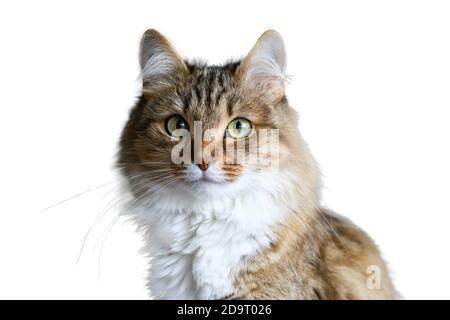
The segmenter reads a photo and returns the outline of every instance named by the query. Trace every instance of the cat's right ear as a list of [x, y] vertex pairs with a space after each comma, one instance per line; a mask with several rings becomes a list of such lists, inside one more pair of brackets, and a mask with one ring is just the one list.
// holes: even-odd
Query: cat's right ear
[[166, 38], [160, 33], [153, 29], [148, 29], [141, 38], [139, 58], [141, 69], [141, 75], [143, 82], [144, 93], [150, 94], [178, 83], [181, 79], [188, 71], [187, 67], [182, 59], [177, 53]]

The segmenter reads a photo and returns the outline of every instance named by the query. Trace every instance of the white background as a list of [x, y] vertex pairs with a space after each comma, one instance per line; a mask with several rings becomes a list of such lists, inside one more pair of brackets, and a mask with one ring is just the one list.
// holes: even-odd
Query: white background
[[[137, 50], [140, 36], [149, 27], [157, 28], [171, 40], [182, 55], [189, 57], [203, 57], [216, 64], [246, 54], [262, 32], [269, 28], [277, 29], [285, 39], [288, 55], [288, 71], [293, 77], [287, 96], [300, 115], [300, 128], [321, 166], [324, 177], [324, 204], [349, 217], [371, 234], [380, 246], [393, 271], [396, 286], [405, 298], [450, 298], [449, 216], [450, 150], [450, 5], [448, 1], [240, 1], [121, 1], [9, 1], [0, 3], [0, 133], [1, 145], [0, 188], [0, 298], [147, 298], [144, 284], [146, 262], [138, 252], [140, 240], [133, 227], [120, 219], [108, 233], [108, 226], [118, 215], [114, 182], [42, 211], [48, 206], [115, 179], [112, 167], [118, 136], [139, 91]], [[78, 263], [83, 237], [102, 212], [107, 212], [89, 235]]]

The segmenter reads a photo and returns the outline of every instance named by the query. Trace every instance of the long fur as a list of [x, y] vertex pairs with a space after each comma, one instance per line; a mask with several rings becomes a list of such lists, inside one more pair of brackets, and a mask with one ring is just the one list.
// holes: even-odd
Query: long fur
[[[151, 297], [163, 299], [219, 299], [223, 298], [246, 299], [377, 299], [394, 297], [394, 290], [385, 266], [376, 247], [368, 236], [346, 219], [320, 207], [320, 175], [315, 161], [297, 129], [297, 114], [289, 105], [284, 93], [286, 60], [284, 44], [279, 34], [274, 31], [264, 33], [247, 56], [242, 60], [219, 66], [211, 66], [182, 60], [164, 37], [154, 29], [145, 33], [141, 43], [141, 60], [143, 83], [143, 93], [130, 115], [121, 137], [119, 159], [117, 164], [128, 183], [132, 198], [125, 213], [131, 217], [142, 232], [145, 243], [144, 252], [151, 259], [148, 282]], [[229, 164], [224, 157], [216, 155], [209, 163], [206, 170], [195, 163], [174, 164], [171, 160], [171, 153], [177, 142], [166, 132], [165, 122], [174, 115], [182, 117], [192, 130], [196, 121], [201, 121], [204, 130], [215, 129], [221, 134], [208, 141], [194, 134], [193, 141], [202, 140], [201, 159], [207, 146], [215, 146], [218, 151], [238, 143], [223, 133], [233, 119], [244, 118], [251, 122], [255, 133], [270, 128], [278, 131], [277, 167], [246, 162]], [[256, 149], [250, 147], [250, 137], [240, 141], [247, 155], [267, 159], [275, 155], [267, 139], [261, 139]], [[371, 286], [372, 277], [367, 270], [377, 270], [375, 286]]]

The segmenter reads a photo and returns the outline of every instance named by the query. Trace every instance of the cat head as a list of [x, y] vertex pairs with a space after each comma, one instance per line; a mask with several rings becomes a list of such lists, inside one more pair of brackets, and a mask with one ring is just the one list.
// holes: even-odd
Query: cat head
[[118, 166], [126, 178], [134, 196], [139, 199], [145, 199], [155, 194], [173, 192], [183, 193], [194, 199], [210, 196], [220, 196], [266, 186], [274, 192], [283, 192], [274, 186], [276, 181], [303, 180], [308, 189], [316, 189], [316, 171], [313, 159], [298, 133], [296, 112], [289, 106], [285, 95], [286, 75], [286, 56], [284, 42], [276, 31], [266, 31], [258, 40], [246, 57], [241, 60], [218, 66], [183, 60], [165, 37], [152, 28], [143, 35], [140, 47], [140, 62], [143, 85], [142, 92], [138, 102], [132, 111], [121, 137]]

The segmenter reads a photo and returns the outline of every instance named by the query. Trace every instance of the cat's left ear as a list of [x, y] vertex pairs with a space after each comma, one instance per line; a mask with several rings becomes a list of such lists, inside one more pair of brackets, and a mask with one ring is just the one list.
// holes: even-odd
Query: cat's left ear
[[274, 102], [285, 96], [285, 83], [286, 55], [284, 42], [279, 33], [273, 30], [269, 30], [262, 34], [252, 49], [242, 61], [237, 71], [238, 76], [245, 86], [250, 88], [267, 99], [269, 103]]

